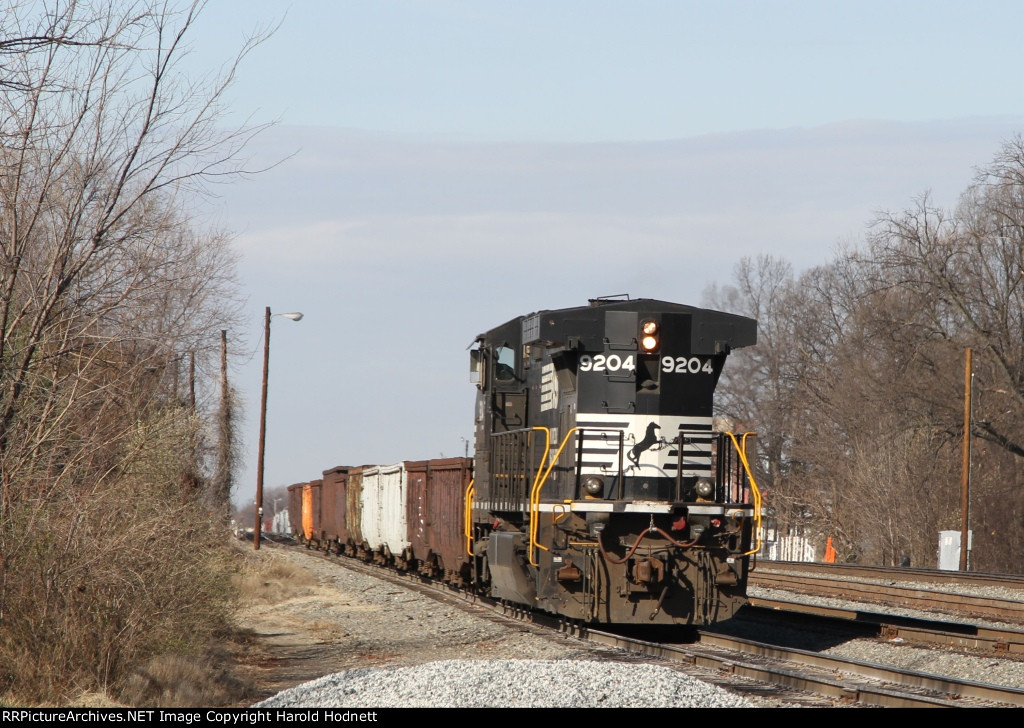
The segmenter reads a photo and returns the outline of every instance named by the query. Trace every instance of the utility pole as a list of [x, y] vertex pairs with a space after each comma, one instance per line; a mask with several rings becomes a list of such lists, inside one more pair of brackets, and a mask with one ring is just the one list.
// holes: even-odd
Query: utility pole
[[[258, 453], [255, 527], [253, 540], [254, 544], [254, 550], [259, 550], [262, 524], [264, 463], [267, 399], [270, 341], [271, 308], [267, 306], [265, 311], [264, 348], [260, 423]], [[304, 317], [300, 311], [280, 314], [274, 314], [297, 322]]]
[[231, 419], [231, 406], [228, 380], [227, 357], [227, 330], [221, 330], [220, 384], [221, 390], [218, 424], [218, 449], [215, 479], [215, 502], [219, 507], [223, 507], [226, 521], [230, 519], [233, 461], [233, 435]]
[[972, 382], [973, 378], [972, 363], [972, 349], [967, 347], [965, 362], [963, 432], [963, 444], [962, 481], [961, 494], [961, 527], [959, 571], [967, 571], [967, 565], [969, 538], [969, 504], [972, 410]]
[[196, 402], [196, 390], [195, 367], [195, 352], [191, 350], [189, 360], [189, 407], [192, 412], [195, 412]]
[[262, 377], [261, 409], [259, 435], [256, 495], [255, 506], [255, 526], [253, 538], [254, 549], [259, 551], [262, 525], [262, 510], [265, 442], [267, 396], [270, 336], [271, 309], [268, 305], [265, 311], [264, 348], [264, 355]]

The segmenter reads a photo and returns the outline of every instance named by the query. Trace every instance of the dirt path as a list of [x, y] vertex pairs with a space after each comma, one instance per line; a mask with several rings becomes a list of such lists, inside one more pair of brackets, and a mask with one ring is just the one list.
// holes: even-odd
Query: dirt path
[[251, 705], [288, 688], [339, 671], [357, 668], [414, 665], [434, 660], [474, 658], [556, 658], [586, 653], [594, 648], [577, 640], [541, 635], [526, 625], [484, 618], [388, 582], [358, 573], [299, 549], [263, 548], [258, 553], [258, 578], [244, 590], [252, 596], [238, 615], [238, 623], [250, 636], [237, 653], [238, 670], [252, 686], [242, 705]]

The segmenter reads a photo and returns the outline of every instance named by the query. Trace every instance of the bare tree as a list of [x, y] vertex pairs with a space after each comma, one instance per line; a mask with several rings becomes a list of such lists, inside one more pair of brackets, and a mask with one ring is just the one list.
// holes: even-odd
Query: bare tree
[[[223, 129], [217, 126], [220, 101], [238, 66], [229, 64], [225, 75], [193, 80], [178, 70], [204, 2], [186, 2], [180, 9], [162, 0], [42, 1], [11, 5], [0, 20], [0, 354], [0, 683], [70, 685], [88, 675], [100, 686], [119, 679], [127, 658], [116, 646], [123, 637], [128, 650], [139, 650], [173, 618], [174, 605], [195, 610], [205, 597], [184, 587], [180, 595], [141, 584], [142, 557], [151, 576], [163, 572], [162, 558], [192, 565], [192, 583], [199, 583], [200, 559], [183, 559], [162, 536], [174, 521], [188, 526], [198, 542], [205, 521], [188, 505], [203, 479], [202, 442], [206, 429], [200, 413], [182, 403], [178, 386], [182, 363], [196, 356], [201, 368], [216, 360], [218, 331], [229, 327], [238, 311], [235, 255], [225, 234], [204, 229], [192, 214], [210, 182], [232, 179], [244, 173], [244, 145], [259, 128]], [[117, 543], [139, 538], [147, 550], [122, 560], [104, 530], [115, 523]], [[28, 649], [41, 656], [52, 647], [53, 661], [37, 661], [53, 673], [28, 674], [18, 658]], [[159, 590], [167, 606], [142, 611], [132, 595], [152, 599]], [[76, 620], [104, 645], [70, 636]], [[35, 613], [18, 599], [46, 600], [48, 608]], [[59, 663], [77, 671], [72, 682], [54, 666]], [[161, 575], [170, 587], [177, 565]], [[254, 38], [237, 57], [236, 63], [260, 38]]]
[[1006, 144], [990, 168], [980, 171], [975, 184], [966, 191], [954, 215], [931, 207], [925, 197], [915, 209], [881, 217], [869, 252], [876, 265], [875, 283], [901, 287], [935, 303], [933, 320], [929, 322], [936, 334], [962, 347], [971, 346], [981, 353], [980, 367], [985, 373], [981, 392], [986, 408], [985, 416], [978, 424], [978, 435], [1019, 456], [1024, 456], [1024, 338], [1020, 337], [1024, 326], [1024, 142], [1019, 138]]
[[758, 456], [755, 461], [756, 478], [763, 493], [771, 527], [783, 536], [805, 536], [813, 525], [808, 518], [810, 511], [804, 495], [796, 486], [792, 477], [801, 465], [793, 459], [791, 439], [799, 426], [800, 411], [796, 397], [802, 364], [801, 338], [796, 328], [804, 305], [791, 265], [784, 260], [770, 256], [761, 256], [755, 259], [744, 258], [735, 265], [732, 283], [724, 287], [712, 286], [705, 292], [704, 305], [755, 318], [758, 322], [758, 345], [733, 352], [723, 374], [716, 403], [716, 413], [738, 422], [746, 429], [755, 431]]
[[[218, 99], [231, 75], [203, 88], [174, 73], [184, 38], [203, 4], [195, 3], [179, 13], [149, 1], [93, 8], [91, 3], [54, 4], [53, 10], [30, 19], [15, 12], [4, 17], [6, 36], [15, 28], [31, 41], [28, 51], [7, 58], [6, 69], [11, 88], [2, 97], [0, 209], [0, 361], [4, 362], [0, 392], [0, 462], [5, 493], [14, 478], [9, 457], [22, 404], [29, 392], [38, 403], [40, 375], [47, 381], [49, 368], [76, 347], [77, 366], [123, 356], [129, 347], [153, 366], [164, 366], [184, 350], [213, 350], [213, 343], [199, 342], [210, 334], [234, 269], [223, 240], [191, 233], [186, 194], [196, 192], [208, 178], [242, 172], [238, 155], [252, 131], [221, 132], [214, 126]], [[66, 410], [55, 403], [43, 412], [49, 418]]]
[[735, 354], [730, 366], [724, 404], [732, 414], [761, 432], [761, 472], [770, 522], [780, 536], [801, 536], [810, 540], [821, 554], [827, 537], [831, 537], [843, 557], [897, 563], [904, 554], [922, 560], [926, 547], [915, 538], [921, 524], [931, 527], [947, 515], [951, 500], [927, 488], [941, 463], [948, 466], [950, 436], [921, 405], [940, 382], [921, 373], [941, 369], [934, 361], [943, 354], [934, 348], [920, 304], [898, 289], [872, 291], [867, 269], [850, 253], [838, 256], [833, 263], [810, 270], [795, 279], [786, 263], [769, 258], [742, 262], [723, 302], [729, 309], [759, 318], [759, 345]]
[[[929, 318], [924, 322], [945, 358], [931, 373], [932, 382], [945, 381], [943, 386], [917, 392], [915, 407], [929, 411], [950, 437], [964, 438], [961, 387], [954, 384], [963, 368], [964, 349], [974, 349], [974, 415], [971, 436], [992, 445], [978, 449], [972, 476], [978, 509], [976, 551], [994, 569], [1018, 569], [1019, 555], [1011, 556], [1007, 544], [1020, 545], [1020, 539], [998, 525], [1011, 513], [1019, 526], [1024, 507], [1019, 469], [1024, 453], [1024, 298], [1024, 141], [1019, 137], [1005, 143], [990, 165], [978, 171], [974, 184], [966, 190], [954, 212], [936, 209], [925, 196], [913, 209], [880, 217], [867, 255], [874, 289], [897, 288], [923, 303]], [[959, 512], [950, 516], [947, 528], [959, 527]]]
[[[909, 555], [914, 563], [931, 564], [940, 530], [959, 529], [962, 442], [966, 434], [977, 440], [971, 463], [971, 526], [975, 533], [974, 567], [1017, 572], [1024, 549], [1024, 484], [1020, 467], [1024, 452], [1024, 190], [1024, 141], [1018, 138], [1006, 143], [989, 166], [981, 169], [953, 212], [934, 207], [925, 195], [908, 210], [880, 215], [865, 246], [842, 249], [831, 262], [795, 277], [786, 263], [769, 257], [740, 261], [731, 286], [709, 290], [709, 304], [759, 319], [759, 344], [733, 354], [723, 382], [722, 411], [761, 431], [763, 478], [770, 512], [781, 532], [808, 534], [819, 543], [831, 536], [842, 558], [894, 564]], [[969, 434], [963, 428], [964, 349], [974, 349], [973, 421]]]

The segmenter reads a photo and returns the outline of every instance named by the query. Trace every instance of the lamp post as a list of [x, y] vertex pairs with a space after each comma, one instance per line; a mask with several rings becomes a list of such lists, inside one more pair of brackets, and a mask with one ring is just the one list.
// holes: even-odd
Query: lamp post
[[[264, 350], [260, 424], [258, 451], [255, 527], [253, 540], [254, 544], [254, 550], [259, 550], [261, 537], [262, 523], [263, 483], [266, 419], [270, 337], [271, 310], [269, 306], [265, 310]], [[300, 321], [304, 314], [299, 312], [274, 314], [295, 321]]]

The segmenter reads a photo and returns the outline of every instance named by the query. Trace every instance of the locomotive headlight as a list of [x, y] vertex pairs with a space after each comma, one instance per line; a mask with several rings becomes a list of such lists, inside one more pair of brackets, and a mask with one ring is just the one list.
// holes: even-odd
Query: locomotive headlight
[[641, 334], [640, 345], [643, 352], [647, 353], [651, 353], [657, 350], [659, 345], [659, 327], [657, 322], [652, 320], [646, 320], [641, 323]]
[[714, 488], [713, 482], [707, 478], [700, 478], [696, 481], [695, 488], [697, 495], [702, 498], [708, 498], [712, 495]]
[[582, 485], [587, 496], [596, 498], [602, 496], [604, 488], [604, 482], [601, 477], [592, 475], [584, 478]]

